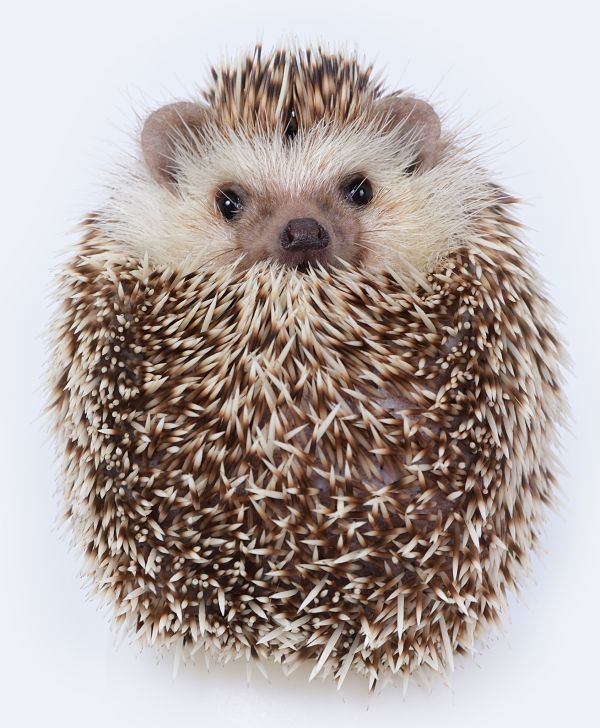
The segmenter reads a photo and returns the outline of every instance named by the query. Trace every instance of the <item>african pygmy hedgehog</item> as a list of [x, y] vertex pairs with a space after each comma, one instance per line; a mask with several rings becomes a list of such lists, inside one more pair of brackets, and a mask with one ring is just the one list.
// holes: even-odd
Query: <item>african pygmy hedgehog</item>
[[425, 667], [443, 671], [498, 617], [508, 592], [519, 585], [555, 487], [555, 427], [563, 420], [561, 349], [551, 309], [512, 214], [515, 200], [500, 189], [428, 103], [401, 92], [390, 93], [354, 55], [284, 48], [265, 55], [258, 46], [249, 56], [215, 69], [203, 98], [168, 105], [152, 113], [142, 126], [139, 162], [116, 179], [105, 204], [85, 220], [83, 238], [59, 278], [60, 309], [53, 328], [50, 408], [63, 455], [60, 493], [91, 585], [114, 605], [116, 616], [142, 644], [172, 646], [186, 658], [200, 651], [219, 658], [275, 659], [289, 672], [306, 660], [341, 683], [350, 669], [368, 675], [370, 684]]

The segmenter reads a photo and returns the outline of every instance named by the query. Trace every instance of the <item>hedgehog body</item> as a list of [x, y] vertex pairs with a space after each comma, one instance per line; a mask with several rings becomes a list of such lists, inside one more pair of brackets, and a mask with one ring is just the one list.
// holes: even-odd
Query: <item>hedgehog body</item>
[[[133, 171], [107, 206], [87, 220], [85, 238], [61, 277], [61, 310], [55, 321], [51, 409], [65, 454], [61, 494], [92, 585], [107, 596], [141, 643], [174, 646], [190, 655], [202, 649], [219, 657], [274, 658], [290, 671], [306, 659], [341, 682], [351, 669], [382, 680], [425, 667], [446, 670], [499, 615], [508, 594], [522, 579], [555, 487], [555, 428], [562, 420], [561, 349], [549, 304], [510, 211], [514, 201], [493, 186], [446, 132], [437, 134], [421, 108], [417, 126], [377, 109], [383, 89], [352, 57], [281, 50], [264, 59], [257, 54], [216, 72], [201, 114], [193, 109], [169, 140], [169, 165], [150, 121], [144, 151], [147, 167]], [[301, 266], [298, 258], [273, 260], [274, 232], [251, 221], [275, 218], [278, 208], [300, 204], [304, 194], [309, 208], [326, 217], [333, 257]], [[372, 207], [358, 211], [347, 229], [337, 222], [349, 200], [331, 201], [356, 172], [373, 181]], [[209, 196], [237, 179], [249, 218], [223, 222]], [[246, 264], [226, 254], [234, 239], [246, 241]]]

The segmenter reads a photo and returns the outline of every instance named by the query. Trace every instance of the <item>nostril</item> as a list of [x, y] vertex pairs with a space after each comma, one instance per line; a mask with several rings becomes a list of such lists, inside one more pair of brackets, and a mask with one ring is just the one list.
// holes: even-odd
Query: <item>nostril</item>
[[321, 249], [327, 246], [329, 242], [329, 235], [326, 229], [313, 218], [297, 218], [289, 221], [280, 236], [280, 242], [285, 249], [292, 250], [308, 250]]

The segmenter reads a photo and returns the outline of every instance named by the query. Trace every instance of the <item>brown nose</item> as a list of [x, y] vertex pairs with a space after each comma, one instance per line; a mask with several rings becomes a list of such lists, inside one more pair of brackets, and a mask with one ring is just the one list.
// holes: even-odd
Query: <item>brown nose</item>
[[287, 225], [282, 232], [280, 238], [281, 244], [284, 249], [292, 251], [303, 251], [318, 250], [327, 247], [329, 240], [329, 235], [325, 229], [314, 218], [297, 218], [289, 221]]

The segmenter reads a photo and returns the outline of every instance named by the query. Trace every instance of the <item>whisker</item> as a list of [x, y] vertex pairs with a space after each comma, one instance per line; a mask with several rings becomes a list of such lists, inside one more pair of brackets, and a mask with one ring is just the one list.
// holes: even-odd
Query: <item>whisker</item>
[[243, 252], [240, 247], [234, 246], [223, 250], [211, 258], [203, 262], [203, 264], [212, 264], [216, 260], [225, 254], [229, 254], [237, 252]]
[[[369, 240], [369, 244], [373, 245], [376, 248], [385, 249], [389, 249], [389, 245], [381, 241], [373, 240]], [[364, 246], [368, 244], [361, 241], [361, 243], [356, 243], [357, 245], [360, 244]]]
[[[374, 253], [375, 253], [379, 252], [377, 250], [365, 244], [358, 242], [354, 243], [359, 247]], [[382, 247], [384, 246], [379, 246]]]
[[227, 193], [219, 187], [218, 186], [217, 191], [233, 204], [234, 206], [236, 205], [235, 201], [231, 199]]
[[358, 188], [360, 188], [363, 183], [367, 180], [367, 177], [364, 177], [363, 179], [352, 188], [351, 194], [354, 194]]

